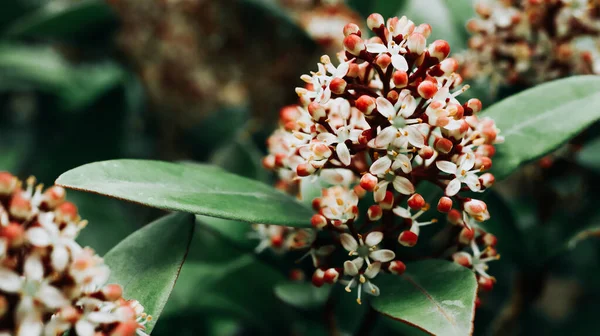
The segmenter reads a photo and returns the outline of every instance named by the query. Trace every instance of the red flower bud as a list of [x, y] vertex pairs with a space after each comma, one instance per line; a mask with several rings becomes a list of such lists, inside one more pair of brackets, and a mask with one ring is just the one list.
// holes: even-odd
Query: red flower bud
[[357, 99], [355, 104], [358, 109], [366, 115], [370, 115], [372, 112], [376, 107], [376, 100], [372, 97], [366, 95], [362, 95]]
[[426, 80], [420, 83], [417, 89], [419, 94], [419, 95], [425, 99], [429, 99], [433, 97], [437, 92], [438, 88], [437, 84], [432, 82], [428, 80]]
[[344, 26], [343, 31], [344, 36], [347, 36], [353, 34], [358, 35], [359, 37], [361, 36], [361, 32], [359, 26], [353, 23], [349, 23]]
[[415, 246], [418, 240], [418, 235], [411, 231], [406, 230], [408, 231], [404, 231], [399, 235], [398, 240], [398, 242], [402, 245], [407, 247], [411, 247]]
[[319, 214], [316, 214], [312, 216], [311, 221], [311, 225], [316, 229], [321, 229], [328, 225], [327, 220], [324, 216], [323, 216]]
[[384, 19], [381, 14], [376, 13], [372, 13], [367, 19], [367, 24], [368, 28], [372, 30], [384, 27], [385, 23]]
[[453, 203], [452, 199], [446, 196], [444, 196], [439, 199], [437, 207], [437, 210], [442, 213], [446, 213], [451, 212], [449, 211], [453, 209], [452, 208]]
[[409, 207], [414, 210], [417, 210], [422, 208], [425, 207], [426, 203], [424, 199], [420, 194], [416, 193], [409, 198], [407, 202]]
[[370, 192], [372, 192], [375, 188], [378, 182], [378, 178], [370, 173], [366, 173], [361, 177], [360, 182], [360, 186], [366, 190]]
[[320, 269], [316, 269], [312, 277], [312, 284], [316, 287], [321, 287], [325, 283], [324, 276], [324, 271], [323, 271]]
[[329, 283], [327, 284], [331, 284], [336, 283], [339, 277], [339, 272], [334, 268], [330, 268], [325, 271], [323, 276], [324, 282]]
[[347, 83], [344, 79], [340, 78], [335, 78], [331, 81], [330, 85], [330, 88], [332, 92], [336, 94], [340, 94], [340, 95], [344, 93], [346, 89]]
[[359, 56], [360, 55], [362, 51], [366, 50], [366, 47], [363, 40], [357, 35], [353, 34], [346, 36], [343, 42], [344, 47], [346, 51], [355, 56]]
[[378, 205], [373, 205], [369, 207], [368, 212], [368, 217], [370, 221], [375, 221], [379, 220], [382, 216], [382, 208]]
[[401, 275], [405, 272], [406, 268], [406, 266], [403, 262], [398, 260], [393, 260], [395, 261], [391, 261], [389, 266], [388, 267], [389, 272], [396, 275]]
[[453, 146], [453, 142], [448, 139], [444, 138], [437, 138], [434, 142], [434, 148], [438, 151], [444, 154], [448, 153], [452, 150]]

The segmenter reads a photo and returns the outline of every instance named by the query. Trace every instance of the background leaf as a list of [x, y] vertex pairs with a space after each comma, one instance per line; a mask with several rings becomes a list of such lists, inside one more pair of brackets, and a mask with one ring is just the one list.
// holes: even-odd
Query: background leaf
[[274, 289], [276, 296], [285, 303], [295, 307], [307, 309], [317, 308], [325, 304], [330, 292], [331, 288], [330, 286], [324, 286], [319, 288], [314, 286], [309, 282], [286, 282], [278, 284]]
[[311, 209], [302, 205], [294, 199], [264, 184], [229, 173], [217, 167], [195, 164], [182, 164], [145, 160], [114, 160], [88, 164], [66, 172], [57, 179], [56, 183], [65, 187], [93, 192], [163, 209], [180, 211], [248, 222], [304, 227], [310, 227]]
[[576, 76], [540, 85], [510, 97], [493, 105], [483, 112], [482, 116], [494, 119], [502, 134], [506, 138], [506, 142], [497, 146], [497, 152], [494, 157], [492, 171], [498, 180], [506, 177], [523, 164], [536, 159], [554, 150], [600, 118], [600, 111], [597, 107], [600, 103], [600, 76]]
[[147, 332], [150, 333], [165, 305], [175, 284], [183, 263], [187, 255], [194, 229], [194, 215], [178, 213], [164, 217], [133, 233], [105, 255], [105, 263], [111, 267], [111, 276], [109, 282], [122, 284], [124, 292], [123, 296], [127, 299], [136, 299], [144, 306], [145, 312], [153, 316], [153, 323], [147, 326]]
[[474, 305], [476, 296], [477, 284], [473, 271], [448, 261], [438, 260], [427, 260], [408, 264], [406, 273], [401, 276], [383, 275], [377, 277], [376, 284], [380, 287], [382, 295], [374, 298], [372, 302], [373, 308], [384, 315], [416, 327], [434, 335], [470, 335], [473, 329]]
[[591, 142], [584, 145], [583, 149], [578, 152], [576, 156], [576, 159], [578, 163], [600, 174], [600, 137]]

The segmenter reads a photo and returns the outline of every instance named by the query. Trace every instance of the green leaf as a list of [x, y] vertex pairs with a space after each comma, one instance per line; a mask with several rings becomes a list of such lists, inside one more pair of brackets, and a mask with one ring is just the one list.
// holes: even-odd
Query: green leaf
[[[386, 20], [391, 17], [399, 15], [401, 9], [405, 7], [406, 3], [412, 0], [377, 0], [370, 6], [374, 7], [372, 13], [380, 13], [384, 18]], [[353, 2], [364, 2], [366, 3], [370, 1], [357, 0]], [[367, 16], [371, 14], [371, 13], [368, 13]]]
[[[392, 1], [375, 1], [355, 0], [348, 0], [346, 4], [359, 13], [363, 18], [367, 18], [371, 14], [373, 13], [376, 5], [381, 7], [384, 3], [388, 3]], [[392, 14], [396, 11], [392, 9]]]
[[326, 302], [330, 292], [330, 286], [326, 286], [318, 288], [307, 282], [287, 282], [278, 284], [275, 288], [275, 293], [277, 297], [285, 303], [298, 308], [311, 309], [321, 307]]
[[497, 145], [497, 152], [493, 159], [493, 165], [492, 169], [497, 179], [505, 178], [521, 165], [539, 158], [556, 149], [600, 118], [600, 111], [597, 107], [600, 103], [600, 76], [576, 76], [540, 85], [510, 97], [492, 106], [483, 112], [482, 116], [493, 118], [505, 139], [505, 143]]
[[107, 253], [104, 259], [111, 269], [111, 276], [109, 282], [122, 284], [124, 292], [123, 296], [127, 299], [136, 299], [144, 306], [145, 312], [153, 316], [153, 323], [147, 326], [147, 332], [150, 333], [165, 305], [172, 291], [184, 261], [187, 255], [195, 225], [194, 215], [178, 213], [166, 216], [137, 231], [128, 237]]
[[600, 138], [585, 145], [582, 150], [577, 153], [576, 159], [578, 163], [600, 174]]
[[52, 1], [32, 12], [18, 19], [4, 31], [3, 35], [10, 37], [30, 37], [59, 38], [72, 37], [97, 28], [103, 24], [108, 23], [112, 23], [115, 19], [112, 11], [106, 2], [98, 0], [82, 0], [77, 2], [57, 1]]
[[471, 335], [473, 328], [474, 308], [477, 288], [477, 284], [473, 271], [448, 261], [438, 260], [428, 260], [408, 264], [406, 273], [401, 276], [389, 275], [379, 275], [375, 282], [380, 288], [382, 295], [374, 298], [372, 302], [373, 308], [382, 314], [410, 325], [434, 335], [454, 335], [458, 336]]
[[65, 187], [93, 192], [167, 210], [179, 211], [249, 222], [282, 225], [298, 227], [310, 227], [311, 209], [302, 205], [293, 198], [265, 184], [229, 173], [217, 167], [197, 164], [182, 164], [145, 160], [111, 160], [84, 165], [64, 173], [57, 179], [56, 183]]

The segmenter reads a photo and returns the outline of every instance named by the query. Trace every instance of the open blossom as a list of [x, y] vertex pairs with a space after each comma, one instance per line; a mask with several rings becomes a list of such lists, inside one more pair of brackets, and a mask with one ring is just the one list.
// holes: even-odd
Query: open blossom
[[600, 74], [600, 14], [597, 1], [577, 0], [508, 1], [500, 0], [477, 0], [475, 7], [478, 16], [468, 22], [467, 27], [472, 34], [469, 44], [469, 51], [460, 57], [465, 61], [460, 73], [467, 78], [490, 78], [494, 84], [523, 84], [529, 86], [559, 78], [577, 74]]
[[[358, 286], [357, 302], [361, 303], [361, 292], [379, 296], [380, 290], [373, 282], [380, 272], [402, 274], [407, 266], [400, 260], [396, 260], [397, 248], [416, 246], [422, 226], [437, 224], [436, 220], [421, 220], [430, 210], [428, 203], [438, 204], [437, 209], [447, 215], [449, 224], [463, 226], [446, 255], [450, 255], [483, 230], [479, 223], [489, 219], [490, 215], [483, 201], [466, 197], [465, 192], [482, 192], [493, 185], [494, 177], [489, 171], [495, 151], [494, 146], [504, 140], [492, 119], [478, 117], [483, 105], [477, 98], [460, 102], [461, 94], [468, 89], [458, 73], [458, 61], [449, 58], [450, 46], [445, 40], [427, 42], [432, 28], [427, 24], [417, 25], [407, 17], [384, 19], [380, 14], [373, 14], [366, 20], [373, 37], [367, 38], [357, 24], [349, 23], [339, 33], [344, 35], [343, 49], [335, 61], [327, 56], [322, 57], [316, 71], [302, 76], [306, 85], [296, 90], [300, 100], [297, 106], [288, 106], [281, 110], [279, 127], [268, 140], [269, 153], [263, 161], [265, 168], [278, 172], [278, 186], [304, 199], [300, 193], [307, 185], [323, 183], [322, 194], [311, 201], [315, 212], [310, 222], [316, 233], [302, 246], [312, 258], [315, 270], [311, 281], [317, 286], [339, 282], [345, 284], [347, 292]], [[256, 233], [263, 238], [257, 247], [289, 250], [286, 237], [302, 230], [290, 228], [256, 226]], [[440, 199], [426, 200], [415, 191], [420, 184], [432, 184], [445, 192]], [[340, 253], [345, 250], [347, 254], [343, 260]]]
[[[35, 186], [35, 179], [31, 178], [24, 184], [8, 172], [0, 172], [0, 265], [0, 300], [3, 305], [0, 315], [0, 333], [21, 336], [62, 335], [67, 332], [77, 336], [121, 335], [145, 335], [145, 324], [152, 318], [143, 312], [143, 306], [123, 299], [121, 286], [113, 284], [106, 285], [110, 270], [101, 257], [88, 248], [83, 248], [74, 240], [87, 223], [81, 219], [75, 205], [65, 200], [66, 193], [63, 188], [55, 186], [43, 191], [41, 185]], [[135, 307], [130, 314], [120, 314], [127, 306]]]

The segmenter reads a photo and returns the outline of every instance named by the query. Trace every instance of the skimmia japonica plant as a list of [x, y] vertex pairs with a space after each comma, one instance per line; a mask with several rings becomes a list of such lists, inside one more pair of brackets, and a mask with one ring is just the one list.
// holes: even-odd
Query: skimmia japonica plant
[[[483, 104], [475, 98], [460, 103], [460, 95], [468, 88], [457, 73], [458, 62], [450, 57], [450, 45], [444, 39], [426, 43], [432, 28], [427, 24], [416, 25], [406, 17], [385, 19], [379, 14], [371, 14], [366, 22], [374, 37], [369, 38], [355, 23], [344, 26], [344, 49], [335, 61], [323, 55], [316, 71], [302, 77], [307, 86], [296, 89], [301, 103], [281, 109], [280, 126], [268, 140], [269, 154], [263, 162], [266, 167], [277, 172], [280, 179], [279, 187], [293, 193], [303, 189], [302, 184], [316, 183], [317, 177], [329, 184], [312, 203], [315, 213], [311, 221], [316, 233], [284, 227], [259, 225], [255, 226], [262, 240], [257, 250], [270, 246], [276, 250], [307, 249], [315, 268], [311, 283], [319, 287], [326, 283], [342, 283], [348, 292], [355, 290], [357, 302], [361, 304], [361, 291], [379, 297], [376, 276], [382, 272], [402, 274], [407, 267], [394, 251], [398, 245], [412, 247], [419, 243], [421, 227], [437, 224], [437, 219], [425, 220], [429, 212], [438, 211], [447, 215], [448, 223], [460, 227], [448, 254], [457, 263], [474, 270], [481, 288], [491, 289], [495, 279], [487, 273], [487, 263], [499, 257], [495, 250], [496, 239], [479, 225], [490, 217], [486, 204], [476, 196], [493, 185], [495, 177], [488, 171], [491, 167], [496, 144], [503, 141], [492, 119], [478, 116]], [[422, 183], [432, 184], [443, 190], [443, 196], [427, 200], [415, 190]], [[341, 264], [332, 263], [330, 256], [336, 250], [344, 251], [348, 258]]]
[[123, 336], [146, 335], [144, 325], [152, 318], [144, 313], [144, 309], [137, 301], [124, 299], [121, 286], [117, 284], [107, 284], [110, 270], [101, 257], [88, 248], [83, 248], [74, 240], [88, 222], [81, 219], [76, 206], [66, 200], [66, 192], [62, 187], [54, 186], [44, 191], [42, 185], [35, 185], [35, 178], [29, 178], [24, 184], [11, 174], [2, 172], [0, 176], [0, 335], [32, 336], [41, 335], [53, 336], [68, 333], [83, 336], [116, 335]]

